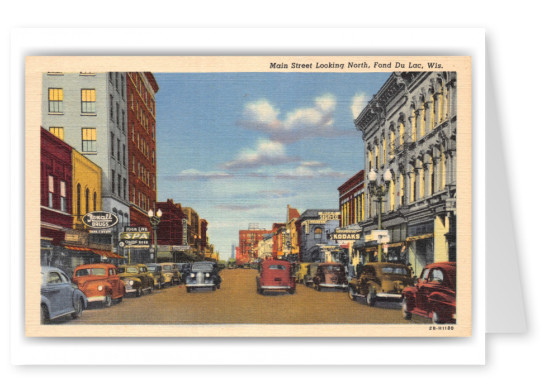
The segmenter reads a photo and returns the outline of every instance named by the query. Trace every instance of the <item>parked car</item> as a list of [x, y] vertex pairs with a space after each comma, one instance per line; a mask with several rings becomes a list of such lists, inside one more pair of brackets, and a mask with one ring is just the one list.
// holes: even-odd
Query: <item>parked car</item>
[[317, 270], [318, 266], [322, 263], [316, 262], [308, 265], [305, 273], [303, 279], [303, 284], [308, 287], [313, 285], [313, 279], [316, 273], [317, 273]]
[[83, 293], [87, 296], [88, 302], [99, 302], [103, 303], [104, 307], [110, 307], [113, 300], [122, 301], [125, 294], [125, 286], [123, 281], [121, 281], [120, 277], [117, 273], [117, 268], [114, 264], [101, 263], [96, 264], [89, 264], [76, 267], [73, 272], [73, 281]]
[[149, 272], [146, 265], [140, 264], [123, 264], [118, 266], [118, 272], [121, 279], [124, 282], [126, 293], [134, 293], [136, 297], [140, 297], [144, 291], [153, 292], [154, 281]]
[[222, 280], [218, 273], [218, 271], [216, 263], [208, 261], [203, 261], [199, 262], [196, 262], [191, 265], [191, 270], [185, 281], [187, 293], [193, 289], [206, 287], [211, 288], [214, 292], [217, 288], [220, 289]]
[[312, 284], [315, 289], [319, 291], [326, 288], [333, 289], [341, 289], [345, 292], [348, 287], [348, 282], [344, 266], [339, 263], [319, 263], [312, 280]]
[[158, 264], [148, 264], [146, 265], [154, 280], [154, 287], [158, 289], [164, 288], [163, 287], [165, 283], [165, 278], [162, 271], [162, 267]]
[[83, 310], [87, 308], [88, 302], [86, 295], [72, 283], [69, 278], [62, 270], [52, 267], [42, 266], [41, 271], [42, 278], [41, 285], [41, 302], [40, 309], [41, 323], [44, 324], [56, 318], [70, 314], [75, 319], [82, 315]]
[[405, 319], [411, 319], [413, 314], [432, 319], [433, 323], [455, 323], [456, 311], [456, 262], [431, 263], [425, 267], [415, 285], [404, 289], [403, 291], [402, 312]]
[[173, 285], [178, 284], [182, 282], [181, 274], [177, 267], [175, 263], [167, 262], [163, 262], [165, 263], [160, 263], [161, 266], [163, 271], [163, 274], [165, 278], [165, 283]]
[[291, 294], [294, 294], [296, 290], [296, 282], [293, 274], [291, 262], [275, 259], [271, 259], [261, 262], [259, 270], [259, 274], [256, 278], [257, 288], [257, 293], [262, 294], [266, 291], [273, 291], [284, 290]]
[[191, 273], [192, 263], [188, 263], [183, 263], [181, 269], [181, 277], [183, 282], [185, 282], [187, 277]]
[[410, 269], [404, 265], [395, 263], [382, 262], [380, 263], [369, 263], [362, 266], [360, 275], [353, 278], [349, 281], [348, 295], [351, 300], [362, 297], [369, 306], [374, 306], [377, 300], [381, 299], [400, 300], [402, 297], [402, 293], [405, 287], [411, 285], [413, 282]]
[[308, 266], [312, 263], [308, 263], [304, 262], [297, 265], [296, 273], [295, 274], [295, 278], [297, 283], [302, 283], [304, 282], [304, 278], [307, 272], [308, 268]]

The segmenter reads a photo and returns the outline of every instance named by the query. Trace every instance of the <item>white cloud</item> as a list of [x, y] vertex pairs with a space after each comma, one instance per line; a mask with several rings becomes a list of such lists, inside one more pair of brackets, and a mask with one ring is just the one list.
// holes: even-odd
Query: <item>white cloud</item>
[[285, 147], [282, 143], [263, 139], [257, 141], [256, 149], [245, 149], [239, 152], [237, 158], [222, 165], [222, 168], [227, 169], [233, 169], [254, 168], [267, 165], [277, 165], [295, 161], [298, 159], [287, 156]]
[[337, 178], [341, 177], [344, 178], [348, 175], [342, 172], [336, 171], [331, 168], [327, 167], [322, 163], [316, 162], [303, 162], [295, 167], [290, 169], [280, 170], [275, 176], [276, 178], [281, 179], [306, 179], [311, 178], [332, 177]]
[[358, 117], [361, 112], [367, 105], [369, 98], [365, 93], [358, 93], [352, 98], [350, 107], [354, 120]]
[[202, 180], [207, 179], [216, 179], [231, 178], [232, 176], [231, 174], [221, 171], [200, 171], [196, 169], [187, 169], [182, 171], [178, 174], [172, 177], [174, 179]]
[[325, 94], [316, 98], [311, 107], [298, 108], [281, 115], [285, 119], [280, 119], [280, 110], [275, 107], [268, 101], [264, 99], [246, 104], [241, 119], [238, 123], [242, 126], [246, 128], [267, 133], [270, 139], [282, 143], [288, 143], [311, 137], [335, 137], [343, 134], [334, 130], [334, 116], [337, 103], [336, 98], [331, 94]]

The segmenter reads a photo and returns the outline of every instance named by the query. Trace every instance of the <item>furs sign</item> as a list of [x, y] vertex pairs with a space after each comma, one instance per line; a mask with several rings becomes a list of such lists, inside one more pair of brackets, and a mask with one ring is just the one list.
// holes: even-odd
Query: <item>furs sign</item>
[[88, 213], [82, 217], [82, 220], [85, 225], [93, 229], [105, 229], [113, 227], [118, 223], [118, 216], [110, 212], [98, 211]]

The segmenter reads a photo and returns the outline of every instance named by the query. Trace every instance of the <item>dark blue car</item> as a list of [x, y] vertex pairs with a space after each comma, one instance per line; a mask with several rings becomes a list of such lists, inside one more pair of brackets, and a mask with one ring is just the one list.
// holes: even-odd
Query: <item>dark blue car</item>
[[83, 310], [87, 308], [88, 301], [84, 293], [77, 288], [63, 271], [57, 268], [43, 266], [41, 270], [42, 279], [41, 290], [41, 323], [47, 323], [52, 320], [70, 314], [75, 319], [81, 316]]

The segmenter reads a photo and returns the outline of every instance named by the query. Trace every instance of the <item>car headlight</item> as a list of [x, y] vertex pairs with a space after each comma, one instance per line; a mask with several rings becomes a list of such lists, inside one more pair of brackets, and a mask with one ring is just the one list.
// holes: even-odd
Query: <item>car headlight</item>
[[102, 291], [103, 290], [103, 286], [101, 285], [100, 284], [97, 288], [98, 291]]
[[191, 273], [190, 276], [190, 277], [194, 278], [195, 277], [195, 273]]
[[133, 279], [132, 281], [131, 279], [129, 282], [129, 286], [130, 284], [132, 286], [134, 283]]
[[206, 273], [205, 276], [205, 277], [209, 278], [210, 277], [210, 273]]

